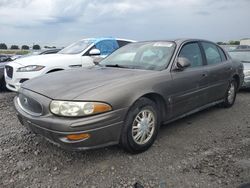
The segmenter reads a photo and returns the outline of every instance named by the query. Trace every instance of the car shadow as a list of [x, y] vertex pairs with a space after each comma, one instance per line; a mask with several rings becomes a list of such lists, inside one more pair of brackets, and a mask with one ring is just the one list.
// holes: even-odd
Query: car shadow
[[245, 89], [240, 89], [239, 92], [242, 93], [249, 93], [250, 92], [250, 88], [243, 88]]
[[2, 89], [0, 89], [0, 93], [12, 93], [12, 91], [11, 91], [6, 88]]
[[[160, 130], [160, 134], [157, 136], [160, 138], [165, 136], [166, 135], [165, 133], [170, 131], [171, 130], [176, 129], [180, 127], [185, 127], [190, 125], [194, 123], [192, 122], [197, 119], [207, 115], [207, 114], [212, 112], [215, 111], [222, 109], [221, 107], [217, 106], [214, 106], [210, 107], [201, 111], [195, 113], [179, 119], [174, 121], [170, 123], [166, 123], [161, 125]], [[197, 126], [199, 126], [198, 124]]]

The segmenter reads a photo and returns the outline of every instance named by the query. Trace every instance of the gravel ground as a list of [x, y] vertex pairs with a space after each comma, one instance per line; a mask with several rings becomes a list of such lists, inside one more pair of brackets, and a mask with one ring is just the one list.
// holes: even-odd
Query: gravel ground
[[15, 115], [15, 111], [13, 107], [13, 102], [14, 93], [6, 92], [0, 93], [0, 182], [0, 187], [86, 187], [95, 188], [99, 187], [103, 188], [108, 187], [132, 187], [137, 182], [145, 187], [158, 187], [162, 188], [169, 187], [197, 187], [210, 188], [223, 187], [228, 188], [233, 187], [237, 187], [242, 184], [250, 182], [250, 92], [244, 91], [239, 93], [235, 105], [229, 109], [214, 107], [178, 121], [162, 127], [157, 140], [151, 149], [141, 154], [136, 155], [132, 155], [125, 152], [117, 146], [96, 150], [81, 152], [71, 152], [65, 151], [51, 144], [41, 137], [31, 133], [19, 123]]

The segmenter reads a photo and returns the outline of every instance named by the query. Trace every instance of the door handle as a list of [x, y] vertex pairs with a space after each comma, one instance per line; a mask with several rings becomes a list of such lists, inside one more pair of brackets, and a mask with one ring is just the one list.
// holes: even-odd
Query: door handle
[[203, 77], [207, 77], [208, 74], [207, 73], [203, 73], [202, 76]]

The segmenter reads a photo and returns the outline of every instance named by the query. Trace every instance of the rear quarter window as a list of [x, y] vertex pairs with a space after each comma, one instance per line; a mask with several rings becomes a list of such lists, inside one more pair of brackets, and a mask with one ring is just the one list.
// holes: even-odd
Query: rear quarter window
[[122, 47], [130, 43], [132, 42], [120, 40], [117, 40], [119, 47]]

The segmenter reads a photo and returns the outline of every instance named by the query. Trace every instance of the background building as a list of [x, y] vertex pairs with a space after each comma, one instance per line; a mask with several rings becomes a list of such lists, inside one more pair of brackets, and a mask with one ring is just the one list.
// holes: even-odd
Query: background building
[[246, 39], [241, 39], [240, 41], [240, 45], [250, 45], [250, 38], [244, 38]]

